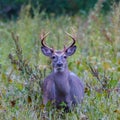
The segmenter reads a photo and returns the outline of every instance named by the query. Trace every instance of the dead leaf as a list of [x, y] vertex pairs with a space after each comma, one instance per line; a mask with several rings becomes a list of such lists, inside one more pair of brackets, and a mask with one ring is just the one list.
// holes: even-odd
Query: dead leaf
[[117, 109], [113, 111], [116, 112], [114, 113], [120, 114], [120, 110]]
[[11, 106], [14, 107], [16, 104], [16, 100], [11, 100], [13, 101], [10, 101]]
[[31, 96], [28, 96], [27, 100], [29, 104], [30, 103], [32, 102]]
[[44, 109], [45, 107], [45, 105], [44, 104], [40, 104], [40, 109]]

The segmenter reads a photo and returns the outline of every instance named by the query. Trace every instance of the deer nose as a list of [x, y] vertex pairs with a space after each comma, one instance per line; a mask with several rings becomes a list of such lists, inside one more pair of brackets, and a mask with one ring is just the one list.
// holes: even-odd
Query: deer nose
[[64, 64], [60, 62], [58, 63], [57, 64], [58, 67], [62, 67], [63, 65]]

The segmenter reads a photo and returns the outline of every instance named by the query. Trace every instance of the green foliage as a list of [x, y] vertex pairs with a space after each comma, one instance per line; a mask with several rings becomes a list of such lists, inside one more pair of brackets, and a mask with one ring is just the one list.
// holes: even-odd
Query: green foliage
[[[113, 7], [111, 12], [108, 15], [104, 16], [100, 14], [101, 4], [98, 2], [95, 6], [94, 10], [91, 11], [86, 19], [84, 19], [80, 16], [72, 16], [74, 17], [67, 16], [53, 17], [49, 18], [43, 11], [40, 15], [38, 10], [34, 8], [34, 17], [31, 17], [30, 12], [30, 6], [22, 7], [19, 18], [15, 21], [11, 21], [7, 22], [0, 21], [0, 119], [7, 120], [34, 120], [42, 120], [46, 119], [55, 120], [63, 120], [61, 119], [70, 120], [78, 120], [83, 119], [96, 120], [100, 119], [111, 120], [119, 120], [120, 116], [120, 73], [119, 69], [120, 65], [120, 32], [119, 30], [120, 26], [119, 22], [120, 10], [120, 4]], [[39, 35], [43, 31], [50, 32], [49, 36], [47, 37], [46, 42], [49, 46], [53, 46], [57, 49], [62, 49], [64, 44], [69, 45], [71, 41], [69, 39], [65, 34], [65, 30], [66, 31], [77, 36], [77, 50], [75, 54], [68, 59], [68, 64], [70, 69], [83, 79], [85, 84], [85, 97], [82, 104], [74, 108], [68, 113], [64, 113], [63, 109], [59, 110], [51, 106], [51, 102], [47, 104], [47, 109], [45, 110], [42, 101], [42, 89], [41, 87], [44, 77], [49, 74], [51, 70], [50, 61], [46, 57], [41, 54], [40, 48], [40, 44]]]
[[19, 12], [20, 8], [22, 8], [23, 5], [27, 6], [27, 5], [31, 4], [31, 15], [33, 15], [33, 8], [39, 8], [39, 12], [44, 11], [49, 14], [56, 15], [64, 14], [68, 14], [73, 15], [77, 13], [81, 14], [88, 15], [89, 12], [94, 6], [98, 1], [102, 3], [102, 8], [103, 6], [102, 12], [105, 13], [111, 9], [110, 7], [113, 3], [114, 2], [118, 3], [120, 1], [118, 0], [97, 0], [99, 1], [95, 0], [12, 0], [14, 1], [8, 0], [1, 0], [0, 3], [0, 14], [4, 19], [5, 17], [10, 18], [17, 17]]

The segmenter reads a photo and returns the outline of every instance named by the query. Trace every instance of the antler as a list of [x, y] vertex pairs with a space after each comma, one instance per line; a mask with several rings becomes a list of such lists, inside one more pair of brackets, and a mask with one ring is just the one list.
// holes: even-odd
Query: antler
[[49, 47], [45, 44], [45, 42], [44, 41], [47, 36], [49, 33], [49, 32], [45, 34], [45, 32], [43, 32], [40, 36], [42, 46], [46, 47], [52, 50], [54, 49]]
[[67, 49], [71, 47], [75, 44], [76, 40], [76, 38], [69, 33], [67, 32], [65, 32], [68, 36], [72, 38], [73, 41], [71, 45], [66, 48], [64, 45], [64, 49]]

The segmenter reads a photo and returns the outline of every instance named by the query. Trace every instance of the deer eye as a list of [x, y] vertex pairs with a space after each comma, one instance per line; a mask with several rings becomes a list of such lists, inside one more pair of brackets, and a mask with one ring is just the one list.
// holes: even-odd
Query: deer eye
[[57, 57], [53, 56], [52, 55], [52, 59], [55, 59]]
[[64, 56], [65, 60], [67, 57], [68, 56]]

